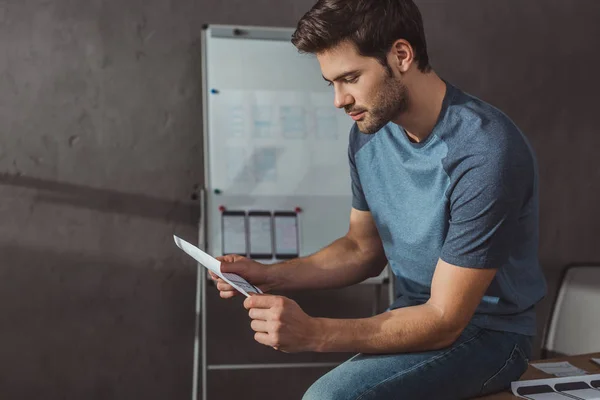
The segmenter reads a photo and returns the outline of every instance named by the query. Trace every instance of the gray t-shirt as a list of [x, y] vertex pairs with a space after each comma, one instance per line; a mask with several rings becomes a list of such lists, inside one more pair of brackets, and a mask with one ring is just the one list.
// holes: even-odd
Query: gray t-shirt
[[355, 125], [350, 132], [349, 153], [354, 208], [372, 213], [390, 265], [396, 276], [397, 297], [392, 308], [423, 304], [429, 299], [433, 274], [439, 258], [451, 264], [468, 268], [497, 268], [498, 272], [477, 309], [471, 322], [485, 328], [534, 335], [536, 330], [534, 306], [546, 293], [546, 285], [537, 257], [539, 234], [538, 185], [536, 161], [532, 149], [523, 134], [507, 116], [492, 106], [448, 84], [440, 116], [431, 134], [421, 143], [411, 143], [402, 127], [391, 122], [373, 135], [362, 134]]

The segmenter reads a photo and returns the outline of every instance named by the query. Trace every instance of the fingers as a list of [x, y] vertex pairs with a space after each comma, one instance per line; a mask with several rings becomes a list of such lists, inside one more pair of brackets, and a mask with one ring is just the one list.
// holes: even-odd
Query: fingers
[[220, 297], [225, 299], [234, 297], [238, 295], [239, 293], [238, 291], [226, 282], [211, 272], [211, 278], [216, 282], [216, 286], [220, 293]]
[[232, 290], [234, 291], [220, 291], [220, 297], [224, 299], [227, 299], [232, 298], [238, 295], [240, 293], [236, 290]]
[[274, 347], [275, 345], [274, 341], [272, 339], [269, 334], [262, 332], [256, 332], [254, 336], [254, 338], [257, 342], [270, 347]]
[[260, 309], [254, 308], [249, 310], [249, 317], [254, 320], [269, 320], [272, 315], [271, 311], [267, 309]]
[[217, 289], [220, 291], [234, 291], [237, 290], [224, 281], [220, 279], [217, 282]]
[[263, 320], [253, 320], [250, 325], [252, 329], [256, 332], [261, 332], [268, 333], [268, 322]]
[[239, 293], [237, 290], [230, 285], [225, 282], [221, 280], [219, 280], [217, 284], [217, 287], [220, 293], [220, 297], [223, 298], [231, 298], [238, 295]]
[[[217, 260], [221, 262], [220, 269], [222, 274], [230, 273], [239, 275], [248, 279], [250, 279], [246, 273], [252, 265], [252, 261], [243, 256], [235, 255], [226, 255], [217, 257]], [[210, 271], [210, 275], [220, 292], [220, 297], [225, 298], [229, 298], [239, 295], [238, 291], [222, 279], [214, 272]]]
[[244, 275], [248, 268], [248, 263], [244, 261], [237, 260], [235, 261], [225, 261], [221, 263], [220, 269], [222, 273], [233, 273], [239, 275]]
[[276, 307], [282, 308], [285, 302], [285, 298], [281, 296], [266, 295], [256, 295], [248, 297], [244, 302], [244, 307], [249, 310], [254, 308], [265, 309]]
[[233, 263], [242, 260], [246, 259], [246, 257], [238, 255], [226, 255], [224, 256], [215, 257], [218, 261], [228, 263]]
[[227, 256], [222, 256], [216, 257], [217, 260], [221, 262], [233, 262], [233, 256], [231, 255], [225, 255]]

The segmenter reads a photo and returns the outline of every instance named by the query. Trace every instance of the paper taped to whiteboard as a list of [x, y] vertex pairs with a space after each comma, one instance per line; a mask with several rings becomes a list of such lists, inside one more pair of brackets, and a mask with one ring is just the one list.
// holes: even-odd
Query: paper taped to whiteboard
[[248, 214], [249, 236], [249, 249], [250, 257], [254, 259], [269, 259], [273, 258], [273, 252], [272, 243], [273, 239], [272, 234], [272, 216], [270, 212], [264, 211], [250, 211]]
[[246, 213], [243, 211], [226, 211], [228, 210], [222, 212], [222, 255], [236, 254], [245, 256], [247, 254], [246, 239]]

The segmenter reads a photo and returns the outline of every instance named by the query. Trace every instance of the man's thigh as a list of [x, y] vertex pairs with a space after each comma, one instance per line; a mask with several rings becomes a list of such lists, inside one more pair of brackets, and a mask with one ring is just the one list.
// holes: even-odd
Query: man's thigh
[[338, 367], [329, 372], [312, 385], [305, 395], [303, 400], [365, 400], [464, 399], [501, 390], [517, 379], [525, 372], [531, 351], [531, 338], [521, 335], [487, 330], [469, 325], [458, 339], [451, 347], [440, 350], [418, 353], [371, 355], [358, 354]]

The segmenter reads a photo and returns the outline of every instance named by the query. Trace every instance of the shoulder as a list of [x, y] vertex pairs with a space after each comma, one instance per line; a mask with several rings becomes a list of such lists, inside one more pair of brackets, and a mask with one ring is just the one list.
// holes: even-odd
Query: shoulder
[[460, 173], [469, 168], [477, 167], [488, 173], [501, 172], [515, 168], [520, 169], [526, 168], [532, 171], [535, 162], [533, 151], [525, 136], [511, 119], [499, 109], [484, 101], [458, 90], [448, 108], [445, 120], [446, 126], [442, 137], [448, 148], [445, 166], [449, 173], [456, 172]]
[[[362, 148], [376, 136], [379, 132], [375, 134], [365, 134], [360, 131], [356, 123], [354, 123], [350, 130], [349, 137], [349, 155], [352, 157]], [[382, 130], [387, 128], [384, 127]]]

